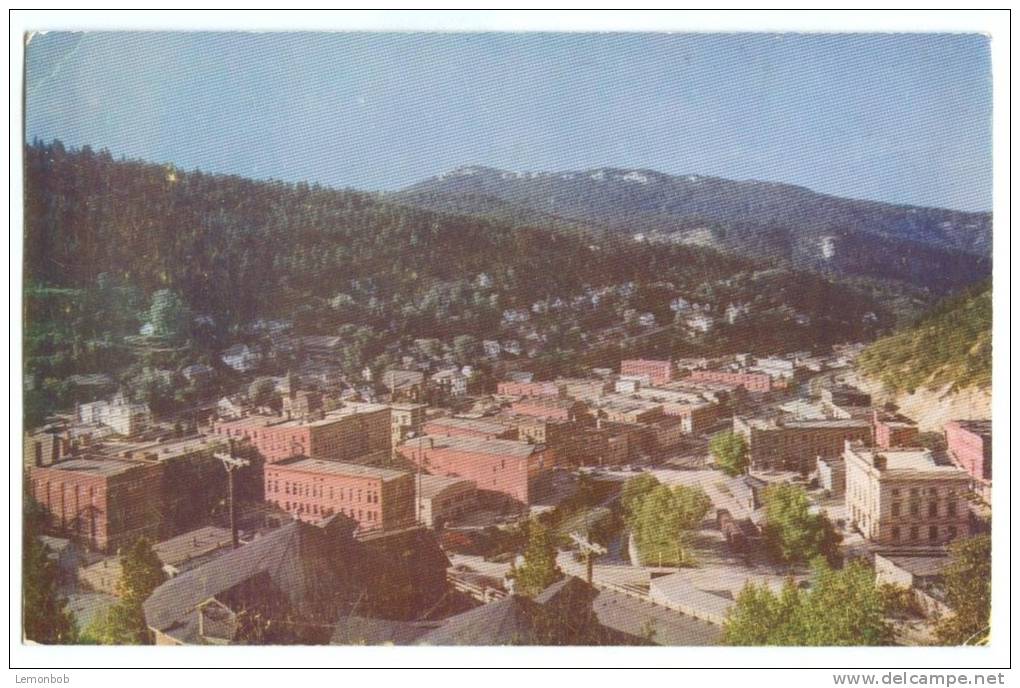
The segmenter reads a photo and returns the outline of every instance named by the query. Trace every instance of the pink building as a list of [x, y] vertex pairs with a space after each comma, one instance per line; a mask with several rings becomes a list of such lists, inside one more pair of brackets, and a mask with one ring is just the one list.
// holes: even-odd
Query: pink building
[[899, 447], [915, 447], [920, 445], [919, 434], [917, 424], [901, 418], [888, 418], [881, 415], [878, 411], [873, 411], [873, 419], [874, 441], [876, 447], [884, 449]]
[[587, 408], [583, 402], [572, 401], [568, 400], [533, 397], [518, 400], [512, 404], [510, 410], [512, 414], [548, 419], [563, 420], [577, 420], [586, 414]]
[[423, 429], [426, 435], [454, 437], [452, 436], [475, 437], [486, 439], [514, 439], [516, 435], [515, 428], [490, 420], [445, 417], [431, 420], [424, 424]]
[[299, 520], [316, 521], [341, 513], [357, 521], [361, 530], [391, 530], [409, 526], [415, 522], [415, 490], [413, 476], [409, 472], [309, 458], [299, 457], [264, 465], [266, 500], [291, 514]]
[[956, 464], [965, 470], [975, 480], [990, 484], [992, 476], [991, 455], [991, 420], [954, 420], [946, 423], [944, 429], [948, 449]]
[[403, 457], [429, 474], [464, 478], [473, 482], [480, 493], [487, 493], [518, 506], [529, 505], [542, 480], [548, 476], [555, 463], [554, 452], [543, 445], [508, 440], [465, 437], [439, 437], [427, 436], [401, 445], [397, 450]]
[[772, 378], [767, 373], [737, 372], [718, 370], [693, 370], [689, 379], [695, 382], [706, 382], [730, 384], [736, 384], [743, 387], [749, 392], [769, 392], [772, 388]]
[[498, 395], [529, 397], [539, 397], [556, 398], [560, 396], [560, 388], [554, 383], [549, 381], [535, 382], [524, 382], [504, 381], [497, 384], [497, 391]]
[[621, 361], [620, 374], [624, 376], [647, 376], [653, 385], [666, 384], [674, 379], [674, 369], [672, 360], [628, 359]]
[[326, 413], [319, 413], [309, 418], [293, 418], [265, 416], [250, 416], [235, 420], [215, 421], [212, 427], [212, 433], [225, 439], [248, 440], [260, 453], [267, 463], [274, 463], [296, 456], [308, 456], [335, 461], [350, 461], [381, 453], [389, 454], [391, 447], [391, 429], [390, 410], [387, 406], [367, 404], [350, 404], [342, 408]]
[[156, 540], [160, 525], [160, 505], [163, 500], [162, 463], [96, 458], [73, 458], [46, 466], [30, 466], [28, 476], [28, 485], [32, 495], [47, 513], [50, 527], [57, 531], [83, 540], [93, 549], [111, 552], [134, 543], [140, 536]]

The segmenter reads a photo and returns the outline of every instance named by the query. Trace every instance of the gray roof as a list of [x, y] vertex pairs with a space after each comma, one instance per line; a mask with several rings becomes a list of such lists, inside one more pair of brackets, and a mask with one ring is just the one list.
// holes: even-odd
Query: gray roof
[[498, 422], [455, 417], [442, 417], [428, 420], [426, 425], [436, 425], [472, 431], [482, 433], [500, 434], [506, 431], [507, 427]]
[[157, 543], [152, 547], [162, 563], [174, 566], [216, 550], [230, 545], [232, 541], [230, 530], [213, 526], [206, 526]]
[[917, 555], [905, 554], [901, 555], [878, 552], [876, 554], [886, 559], [899, 568], [915, 576], [925, 578], [940, 576], [950, 560], [945, 554], [937, 555]]
[[335, 553], [337, 543], [327, 536], [324, 528], [297, 521], [293, 521], [251, 543], [229, 552], [199, 567], [167, 581], [158, 587], [142, 605], [148, 626], [179, 638], [179, 631], [187, 628], [196, 616], [195, 607], [201, 603], [261, 574], [268, 575], [271, 581], [286, 594], [296, 608], [316, 616], [318, 602], [333, 596], [338, 581], [332, 566], [347, 563], [330, 556]]
[[592, 612], [592, 601], [598, 594], [596, 590], [576, 577], [567, 576], [552, 584], [533, 599], [518, 595], [512, 595], [449, 618], [442, 626], [420, 637], [418, 645], [574, 645], [597, 644], [628, 644], [634, 640], [601, 625]]
[[304, 471], [312, 473], [369, 478], [377, 479], [386, 482], [408, 476], [409, 472], [364, 465], [332, 461], [313, 458], [298, 457], [274, 463], [272, 466], [283, 469]]
[[415, 621], [397, 621], [354, 616], [342, 618], [337, 624], [330, 641], [330, 645], [411, 645], [422, 636], [439, 627], [441, 622]]
[[676, 611], [613, 591], [603, 590], [594, 601], [593, 608], [600, 623], [607, 627], [634, 637], [646, 639], [651, 630], [651, 643], [664, 646], [704, 646], [721, 644], [721, 628], [717, 625], [688, 616]]
[[446, 449], [463, 452], [471, 452], [518, 458], [525, 458], [530, 456], [537, 450], [543, 450], [545, 445], [535, 445], [513, 440], [497, 439], [489, 439], [474, 437], [449, 437], [429, 435], [420, 438], [416, 438], [405, 445], [416, 449], [420, 443], [426, 453], [431, 449]]
[[475, 483], [465, 478], [443, 476], [423, 474], [415, 478], [416, 484], [420, 483], [420, 496], [424, 499], [430, 499], [438, 495], [447, 489], [453, 486], [466, 484], [473, 487]]
[[113, 459], [92, 459], [78, 458], [59, 462], [44, 468], [79, 473], [97, 475], [103, 477], [110, 477], [122, 474], [140, 466], [147, 465], [139, 462]]

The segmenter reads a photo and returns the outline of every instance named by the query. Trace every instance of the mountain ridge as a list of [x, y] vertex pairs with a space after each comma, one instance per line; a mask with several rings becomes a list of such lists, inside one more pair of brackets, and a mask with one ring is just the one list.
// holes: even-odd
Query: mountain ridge
[[523, 225], [553, 218], [559, 227], [586, 228], [621, 236], [664, 243], [698, 244], [729, 253], [769, 260], [781, 265], [831, 274], [898, 280], [928, 289], [936, 295], [949, 293], [986, 277], [991, 271], [991, 215], [839, 197], [792, 184], [754, 180], [737, 181], [702, 174], [672, 175], [644, 168], [601, 167], [564, 172], [515, 172], [479, 165], [465, 165], [385, 195], [395, 202], [429, 209], [500, 218]]

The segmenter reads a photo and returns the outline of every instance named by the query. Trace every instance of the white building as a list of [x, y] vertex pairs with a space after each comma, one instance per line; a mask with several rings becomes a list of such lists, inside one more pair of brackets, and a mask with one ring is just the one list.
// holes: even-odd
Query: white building
[[149, 407], [143, 403], [133, 403], [121, 392], [108, 401], [104, 400], [79, 405], [77, 411], [77, 422], [92, 425], [98, 424], [109, 427], [118, 433], [125, 436], [132, 436], [142, 432], [152, 425], [152, 417]]
[[498, 341], [490, 340], [483, 340], [482, 345], [485, 356], [492, 358], [497, 358], [500, 356], [502, 349]]
[[459, 370], [455, 368], [436, 372], [431, 378], [432, 382], [452, 396], [458, 397], [467, 395], [468, 387], [468, 378]]
[[245, 344], [236, 344], [221, 352], [221, 360], [228, 366], [236, 371], [244, 373], [252, 371], [258, 366], [259, 360], [259, 356], [255, 351]]
[[965, 497], [970, 487], [970, 476], [942, 454], [919, 448], [867, 448], [860, 444], [848, 442], [844, 453], [846, 476], [845, 502], [849, 519], [868, 540], [879, 544], [903, 546], [939, 546], [969, 534], [969, 510]]

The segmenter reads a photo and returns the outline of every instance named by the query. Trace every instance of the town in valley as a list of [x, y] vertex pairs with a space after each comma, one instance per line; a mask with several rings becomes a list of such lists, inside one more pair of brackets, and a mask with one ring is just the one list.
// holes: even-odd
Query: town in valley
[[27, 42], [22, 350], [23, 643], [43, 645], [960, 646], [990, 644], [992, 496], [992, 219], [985, 177], [988, 36], [855, 35], [838, 36], [438, 34], [141, 34], [49, 32]]

